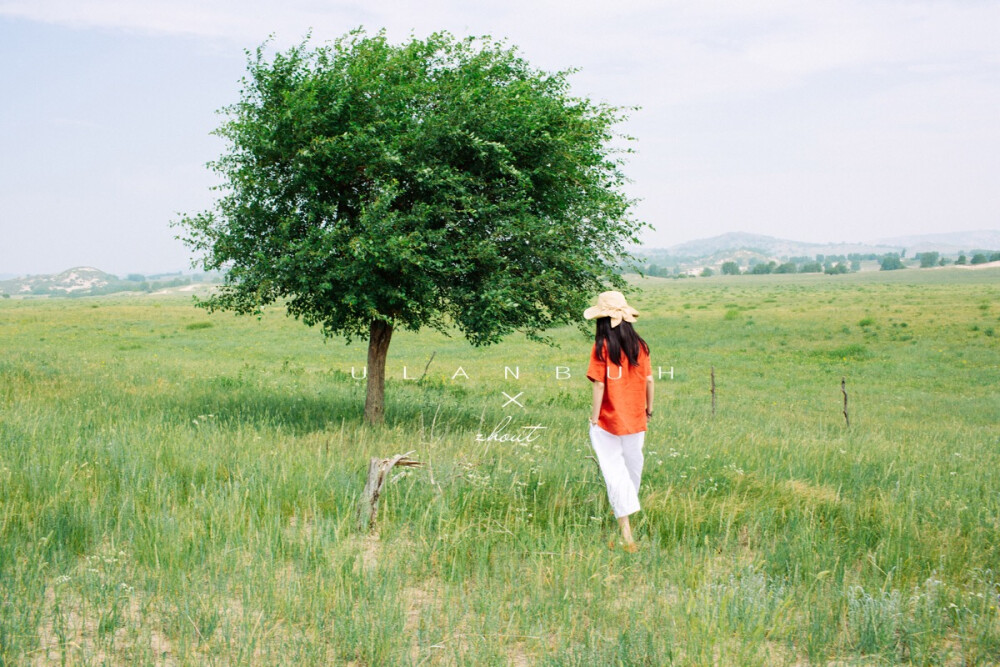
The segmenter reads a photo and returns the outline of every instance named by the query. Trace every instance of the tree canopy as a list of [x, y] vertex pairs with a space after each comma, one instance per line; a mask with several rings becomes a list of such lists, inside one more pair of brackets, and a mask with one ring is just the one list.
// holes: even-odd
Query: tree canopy
[[597, 290], [628, 287], [613, 268], [632, 259], [625, 248], [645, 225], [630, 214], [633, 201], [624, 194], [623, 149], [613, 128], [626, 118], [624, 109], [571, 96], [567, 77], [573, 70], [549, 73], [534, 69], [510, 46], [487, 37], [458, 39], [445, 32], [393, 46], [382, 32], [370, 36], [359, 30], [314, 49], [304, 42], [266, 59], [266, 44], [250, 53], [239, 101], [223, 110], [228, 118], [215, 132], [229, 142], [226, 152], [209, 166], [223, 178], [213, 209], [179, 219], [185, 243], [202, 254], [205, 270], [225, 269], [225, 283], [200, 306], [258, 315], [264, 305], [282, 300], [289, 314], [332, 335], [369, 336], [369, 362], [384, 369], [385, 354], [370, 354], [377, 337], [386, 349], [393, 327], [417, 331], [426, 326], [445, 332], [454, 324], [473, 345], [489, 345], [518, 330], [533, 340], [548, 342], [544, 329], [576, 321]]

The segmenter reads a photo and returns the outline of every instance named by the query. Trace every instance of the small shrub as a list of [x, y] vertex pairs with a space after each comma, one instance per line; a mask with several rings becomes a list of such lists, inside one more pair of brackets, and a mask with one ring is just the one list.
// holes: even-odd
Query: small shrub
[[880, 270], [884, 271], [905, 269], [905, 267], [900, 257], [892, 252], [882, 257], [880, 264]]
[[188, 330], [194, 330], [207, 329], [213, 327], [213, 323], [205, 321], [201, 322], [196, 322], [188, 324], [185, 328]]
[[902, 618], [902, 599], [899, 590], [883, 591], [873, 596], [869, 594], [860, 586], [854, 586], [848, 592], [848, 624], [855, 648], [866, 654], [886, 653], [894, 651], [897, 641], [897, 636]]
[[865, 317], [858, 322], [859, 327], [866, 327], [874, 325], [874, 319], [870, 317]]

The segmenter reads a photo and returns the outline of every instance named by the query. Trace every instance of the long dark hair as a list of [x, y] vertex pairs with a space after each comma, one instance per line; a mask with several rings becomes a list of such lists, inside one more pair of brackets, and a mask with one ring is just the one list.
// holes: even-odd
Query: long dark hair
[[607, 343], [609, 361], [619, 366], [623, 349], [631, 367], [637, 366], [640, 346], [645, 353], [649, 354], [648, 344], [642, 339], [629, 322], [622, 320], [617, 327], [611, 328], [611, 317], [598, 317], [596, 321], [596, 332], [595, 341], [597, 358], [601, 361], [605, 361], [603, 342]]

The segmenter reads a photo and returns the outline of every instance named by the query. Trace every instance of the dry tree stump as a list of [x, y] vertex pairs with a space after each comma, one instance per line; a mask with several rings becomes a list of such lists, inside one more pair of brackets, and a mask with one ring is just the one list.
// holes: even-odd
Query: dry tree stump
[[414, 467], [422, 465], [422, 462], [410, 459], [409, 455], [415, 453], [411, 451], [404, 454], [398, 454], [392, 457], [383, 459], [371, 458], [368, 470], [367, 481], [357, 506], [357, 529], [362, 532], [367, 532], [374, 526], [378, 507], [378, 501], [385, 483], [389, 471], [395, 466]]

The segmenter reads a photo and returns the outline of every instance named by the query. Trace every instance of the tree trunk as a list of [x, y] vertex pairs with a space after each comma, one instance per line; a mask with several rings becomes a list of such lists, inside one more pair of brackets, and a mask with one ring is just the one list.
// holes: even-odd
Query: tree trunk
[[392, 332], [392, 325], [388, 322], [374, 318], [371, 323], [367, 364], [367, 379], [365, 409], [365, 420], [371, 424], [381, 423], [384, 418], [385, 363]]

